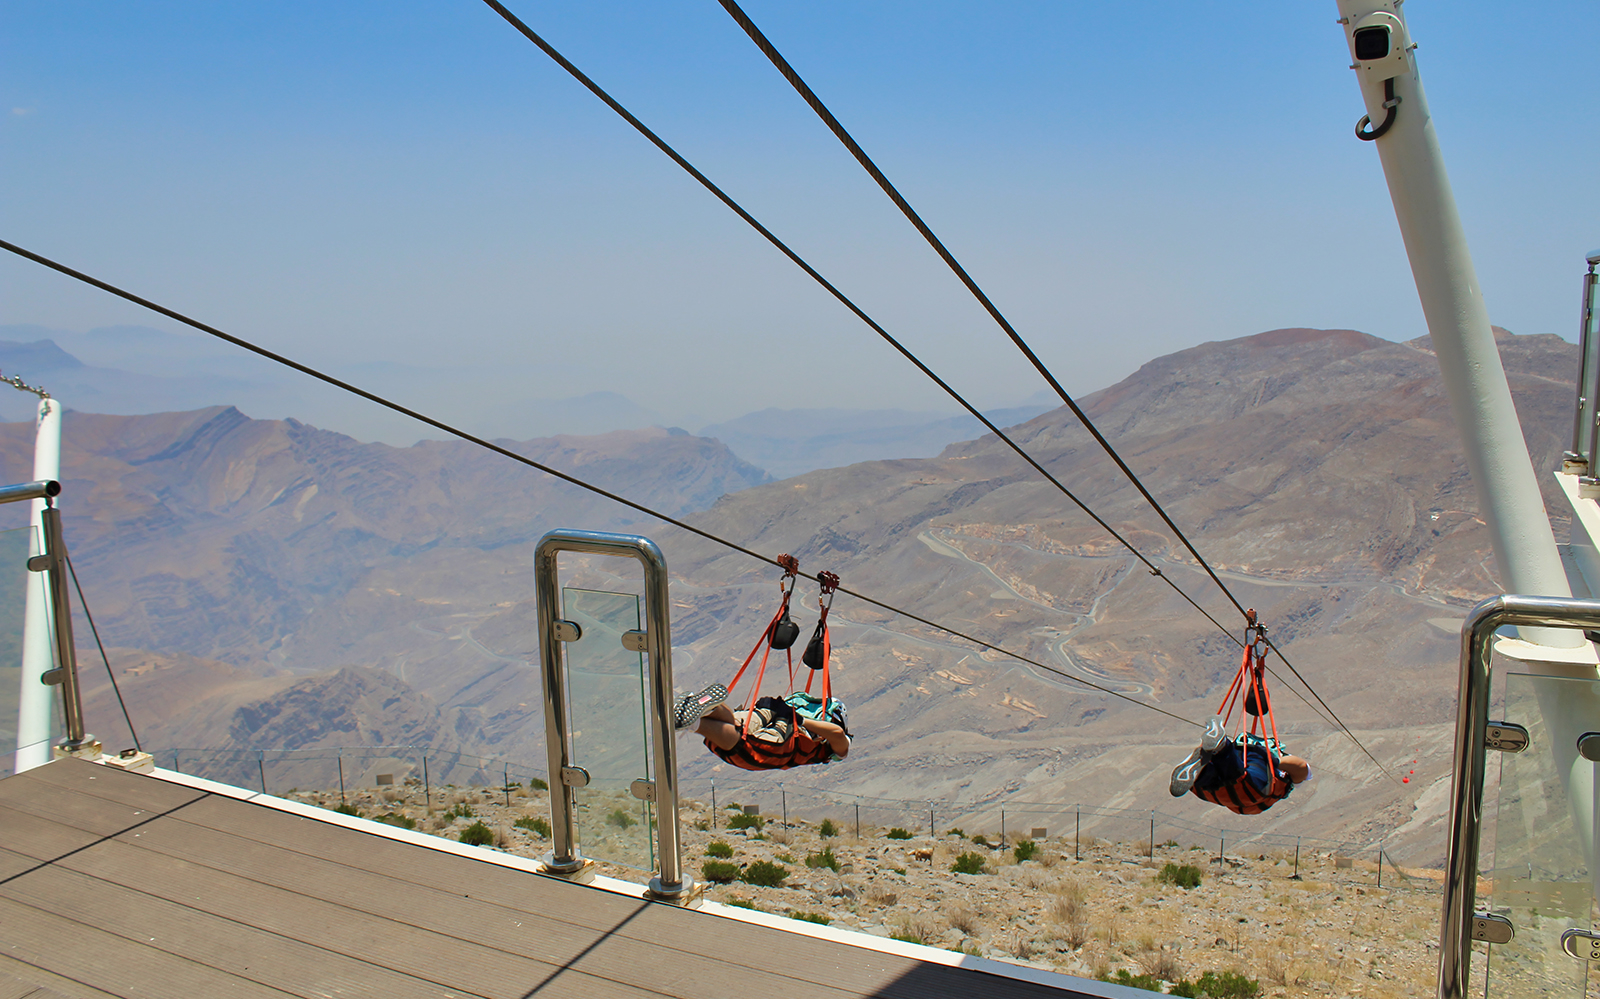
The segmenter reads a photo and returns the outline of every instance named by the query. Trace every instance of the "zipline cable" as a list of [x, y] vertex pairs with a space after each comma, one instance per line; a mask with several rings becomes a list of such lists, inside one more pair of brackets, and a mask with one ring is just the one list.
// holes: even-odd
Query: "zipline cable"
[[[295, 370], [449, 434], [700, 537], [781, 569], [777, 560], [535, 460], [238, 337], [2, 239], [0, 248]], [[1155, 705], [1111, 689], [848, 588], [840, 586], [838, 591], [884, 610], [1086, 686], [1194, 726], [1201, 724]], [[815, 574], [798, 573], [816, 582]]]
[[[1119, 542], [1233, 642], [1240, 644], [1228, 629], [1173, 582], [1141, 552], [1068, 489], [1028, 453], [779, 238], [544, 39], [497, 0], [483, 0], [494, 11], [728, 207], [968, 411]], [[895, 191], [892, 195], [959, 273], [1013, 339], [1073, 410], [1241, 614], [1246, 616], [1246, 610], [1200, 554], [1048, 370], [927, 227]], [[1381, 770], [1393, 777], [1335, 715], [1335, 722]], [[1332, 710], [1286, 658], [1282, 661], [1332, 715]], [[870, 167], [876, 177], [882, 176], [875, 166]], [[894, 190], [885, 177], [881, 183]], [[871, 163], [863, 151], [859, 157]], [[852, 138], [848, 144], [859, 151]]]
[[[734, 0], [718, 0], [723, 7], [888, 196], [1052, 388], [1224, 594], [1243, 616], [1248, 616], [1245, 607], [1106, 438], [957, 259], [791, 65]], [[1273, 644], [1272, 649], [1346, 734], [1365, 752], [1366, 750], [1316, 691]]]
[[1152, 575], [1162, 579], [1179, 595], [1221, 631], [1237, 643], [1231, 632], [1173, 582], [1150, 560], [1107, 522], [1090, 508], [1010, 437], [841, 291], [739, 204], [546, 41], [496, 0], [483, 1], [715, 196], [964, 408], [1144, 564]]
[[1248, 612], [1124, 460], [977, 283], [825, 105], [734, 0], [718, 0], [721, 4], [814, 111], [833, 132], [961, 281], [1095, 439], [1200, 565], [1244, 617]]
[[142, 746], [130, 716], [118, 683], [93, 618], [69, 553], [65, 559], [74, 586], [78, 595], [80, 603], [104, 663], [113, 688], [136, 749], [142, 752]]

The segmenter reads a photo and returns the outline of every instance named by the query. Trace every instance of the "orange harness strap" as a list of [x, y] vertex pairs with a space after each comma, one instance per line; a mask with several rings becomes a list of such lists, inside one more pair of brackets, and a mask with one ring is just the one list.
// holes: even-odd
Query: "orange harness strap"
[[[779, 608], [732, 679], [727, 685], [730, 695], [763, 645], [768, 647], [763, 655], [750, 701], [752, 705], [758, 694], [772, 646], [771, 642], [775, 626], [783, 618], [789, 607], [793, 589], [793, 582], [798, 573], [798, 560], [787, 554], [782, 554], [776, 559], [785, 572], [780, 582], [782, 596]], [[792, 678], [792, 658], [790, 668]]]

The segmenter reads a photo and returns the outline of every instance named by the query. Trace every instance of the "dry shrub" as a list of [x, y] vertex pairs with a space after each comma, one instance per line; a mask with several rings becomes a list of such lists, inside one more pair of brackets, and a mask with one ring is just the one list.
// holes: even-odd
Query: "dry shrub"
[[1081, 922], [1085, 914], [1085, 906], [1081, 901], [1070, 897], [1058, 898], [1050, 907], [1048, 916], [1055, 922], [1070, 924]]
[[449, 795], [449, 804], [453, 806], [464, 804], [467, 802], [467, 795], [460, 793]]
[[946, 917], [952, 928], [956, 929], [969, 936], [976, 936], [981, 928], [981, 923], [978, 912], [968, 907], [963, 906], [948, 913]]
[[1182, 977], [1182, 968], [1175, 953], [1168, 951], [1163, 947], [1158, 950], [1147, 950], [1138, 955], [1136, 959], [1143, 970], [1158, 979], [1170, 982], [1177, 982]]
[[788, 830], [776, 824], [771, 824], [765, 830], [765, 834], [768, 840], [779, 845], [790, 845], [793, 841], [793, 834]]
[[868, 904], [882, 906], [892, 906], [898, 902], [898, 894], [877, 888], [873, 888], [866, 893], [866, 900]]
[[1272, 984], [1280, 986], [1285, 986], [1289, 984], [1289, 975], [1287, 965], [1274, 953], [1269, 953], [1260, 969], [1263, 978]]
[[1037, 890], [1045, 888], [1052, 884], [1053, 878], [1043, 870], [1036, 868], [1017, 866], [1010, 866], [1004, 869], [1006, 878], [1014, 883], [1027, 888]]
[[1080, 950], [1089, 939], [1089, 927], [1083, 922], [1074, 922], [1067, 925], [1064, 938], [1070, 947], [1075, 951]]
[[1108, 916], [1106, 921], [1099, 929], [1097, 936], [1103, 940], [1108, 947], [1113, 947], [1117, 944], [1119, 927], [1117, 918], [1113, 916]]
[[938, 924], [934, 919], [922, 914], [902, 916], [897, 922], [897, 931], [894, 935], [895, 939], [926, 945], [935, 939], [941, 932]]
[[494, 845], [502, 849], [510, 848], [511, 842], [505, 827], [502, 825], [496, 828], [495, 834]]
[[387, 789], [381, 792], [384, 801], [391, 804], [399, 800], [400, 796], [399, 792], [393, 789]]
[[1035, 941], [1023, 931], [1019, 929], [1013, 931], [1008, 937], [1003, 946], [1004, 950], [1015, 958], [1026, 960], [1032, 958], [1036, 951]]
[[1051, 850], [1037, 855], [1035, 859], [1046, 869], [1053, 868], [1060, 861], [1060, 856]]
[[1084, 834], [1079, 839], [1079, 845], [1081, 850], [1088, 850], [1099, 846], [1100, 842], [1098, 838], [1089, 834]]

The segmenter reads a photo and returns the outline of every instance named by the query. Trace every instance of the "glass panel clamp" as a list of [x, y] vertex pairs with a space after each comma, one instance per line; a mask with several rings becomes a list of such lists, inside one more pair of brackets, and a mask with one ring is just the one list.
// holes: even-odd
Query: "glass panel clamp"
[[1578, 929], [1568, 929], [1561, 935], [1560, 942], [1562, 950], [1573, 958], [1584, 961], [1600, 961], [1600, 934]]
[[1502, 752], [1519, 753], [1527, 749], [1530, 743], [1529, 731], [1521, 725], [1505, 721], [1491, 721], [1486, 724], [1485, 748]]
[[1472, 921], [1472, 940], [1495, 944], [1506, 944], [1512, 940], [1514, 933], [1513, 924], [1503, 916], [1487, 913], [1474, 913]]

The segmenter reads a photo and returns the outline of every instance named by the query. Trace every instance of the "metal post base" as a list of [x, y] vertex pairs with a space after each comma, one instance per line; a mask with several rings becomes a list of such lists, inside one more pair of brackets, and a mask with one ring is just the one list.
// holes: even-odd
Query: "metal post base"
[[591, 884], [596, 876], [596, 863], [592, 860], [578, 858], [574, 861], [557, 864], [552, 854], [547, 854], [540, 858], [541, 874], [581, 884]]
[[708, 884], [698, 883], [688, 877], [673, 889], [668, 890], [663, 887], [658, 877], [652, 877], [644, 896], [648, 900], [672, 904], [687, 908], [698, 908], [703, 902]]
[[53, 758], [75, 757], [93, 761], [98, 761], [103, 754], [102, 743], [91, 734], [86, 734], [82, 740], [75, 742], [68, 740], [53, 746]]

